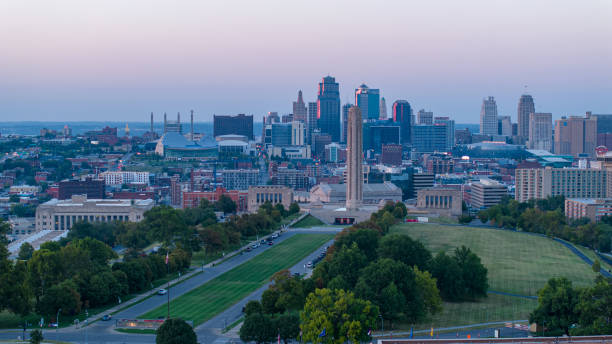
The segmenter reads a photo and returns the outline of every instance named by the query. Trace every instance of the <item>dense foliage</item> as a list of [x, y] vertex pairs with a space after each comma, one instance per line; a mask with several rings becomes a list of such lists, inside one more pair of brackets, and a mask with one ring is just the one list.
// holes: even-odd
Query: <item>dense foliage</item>
[[521, 203], [510, 198], [504, 198], [500, 204], [479, 212], [478, 216], [484, 224], [489, 221], [495, 226], [510, 229], [516, 229], [528, 232], [538, 233], [561, 238], [568, 241], [608, 253], [611, 249], [612, 233], [612, 218], [603, 217], [599, 224], [590, 223], [588, 218], [567, 222], [564, 213], [564, 196], [553, 196], [545, 199], [533, 200]]
[[156, 344], [197, 344], [197, 337], [192, 327], [182, 319], [172, 318], [165, 321], [156, 331]]
[[530, 315], [529, 320], [544, 326], [551, 334], [562, 333], [569, 335], [583, 335], [612, 334], [612, 284], [599, 274], [593, 286], [582, 288], [574, 288], [571, 281], [563, 277], [550, 279], [545, 286], [538, 293], [538, 306]]
[[[301, 328], [304, 341], [341, 343], [346, 341], [357, 342], [369, 340], [368, 331], [376, 327], [377, 318], [394, 321], [398, 320], [419, 322], [440, 311], [442, 307], [442, 297], [449, 300], [473, 299], [484, 296], [488, 287], [486, 270], [476, 255], [465, 247], [456, 250], [454, 256], [439, 255], [453, 262], [449, 266], [437, 265], [430, 252], [419, 242], [401, 234], [387, 234], [390, 227], [406, 216], [406, 207], [401, 203], [389, 203], [371, 216], [370, 220], [358, 224], [344, 230], [336, 236], [334, 245], [328, 248], [326, 258], [316, 266], [311, 277], [306, 279], [290, 275], [287, 270], [275, 275], [271, 287], [263, 293], [261, 301], [251, 301], [245, 308], [245, 322], [241, 331], [241, 340], [260, 342], [271, 341], [276, 333], [268, 329], [276, 318], [283, 315], [300, 313]], [[436, 274], [444, 278], [451, 275], [461, 282], [456, 285], [438, 282]], [[450, 291], [452, 287], [460, 288], [456, 291]], [[442, 287], [445, 292], [441, 297]]]

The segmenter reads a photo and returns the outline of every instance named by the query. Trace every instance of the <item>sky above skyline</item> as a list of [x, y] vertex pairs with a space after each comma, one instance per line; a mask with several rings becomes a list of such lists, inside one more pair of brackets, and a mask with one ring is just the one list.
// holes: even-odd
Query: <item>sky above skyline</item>
[[0, 2], [0, 121], [42, 120], [65, 121], [103, 120], [116, 121], [147, 121], [151, 111], [159, 122], [166, 111], [172, 119], [178, 111], [187, 116], [189, 109], [195, 109], [196, 121], [211, 121], [213, 114], [253, 113], [258, 121], [268, 111], [291, 113], [291, 103], [301, 88], [306, 102], [316, 100], [317, 83], [328, 73], [340, 83], [341, 102], [354, 102], [354, 89], [362, 83], [380, 89], [387, 102], [389, 115], [394, 99], [407, 99], [415, 111], [422, 108], [441, 116], [449, 116], [461, 123], [478, 123], [482, 98], [490, 95], [496, 97], [499, 115], [511, 115], [515, 123], [518, 99], [525, 89], [534, 96], [537, 112], [553, 112], [553, 117], [612, 112], [612, 0], [550, 1], [452, 1], [203, 1], [109, 0], [96, 2], [75, 0], [39, 1], [22, 0]]

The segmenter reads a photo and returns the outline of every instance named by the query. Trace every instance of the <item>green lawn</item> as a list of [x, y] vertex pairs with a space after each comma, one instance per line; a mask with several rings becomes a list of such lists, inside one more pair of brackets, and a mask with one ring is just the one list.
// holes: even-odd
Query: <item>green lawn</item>
[[[564, 246], [547, 238], [501, 230], [456, 226], [447, 226], [440, 224], [400, 224], [392, 228], [390, 232], [406, 234], [422, 242], [435, 254], [441, 251], [451, 252], [457, 247], [464, 245], [477, 253], [488, 270], [490, 290], [530, 296], [536, 296], [539, 289], [543, 287], [549, 278], [563, 276], [573, 281], [575, 286], [585, 286], [592, 283], [596, 275], [589, 265], [585, 263]], [[444, 327], [479, 323], [483, 322], [528, 319], [528, 315], [537, 305], [537, 301], [519, 297], [490, 294], [478, 302], [444, 303], [444, 310], [433, 318], [414, 328]], [[399, 324], [400, 328], [409, 329], [411, 324]]]
[[[478, 302], [470, 302], [454, 303], [444, 302], [442, 312], [423, 323], [414, 325], [415, 330], [429, 329], [432, 326], [436, 328], [450, 327], [452, 326], [474, 324], [490, 322], [520, 320], [527, 320], [530, 312], [537, 307], [537, 300], [492, 294]], [[412, 324], [399, 324], [399, 328], [409, 329]]]
[[309, 228], [309, 227], [325, 225], [323, 222], [311, 215], [308, 215], [293, 225], [292, 228]]
[[546, 282], [549, 278], [563, 276], [573, 281], [575, 286], [586, 286], [592, 283], [596, 275], [589, 266], [576, 256], [567, 248], [559, 243], [547, 238], [508, 231], [482, 228], [428, 224], [402, 224], [392, 228], [392, 231], [407, 234], [425, 244], [434, 254], [440, 251], [451, 252], [456, 247], [465, 245], [479, 255], [488, 270], [489, 283], [492, 290], [525, 295], [536, 296], [538, 291]]
[[[302, 259], [334, 237], [330, 234], [297, 234], [254, 258], [172, 301], [170, 307], [172, 317], [180, 317], [187, 320], [192, 320], [196, 326], [211, 318], [256, 290], [268, 282], [272, 275], [281, 270], [289, 268], [296, 264]], [[143, 318], [153, 319], [166, 314], [166, 306], [164, 305], [140, 316]]]

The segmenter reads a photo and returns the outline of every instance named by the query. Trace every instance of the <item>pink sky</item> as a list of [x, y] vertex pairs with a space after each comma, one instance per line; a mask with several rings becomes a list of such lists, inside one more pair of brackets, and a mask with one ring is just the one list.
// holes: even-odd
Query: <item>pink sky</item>
[[291, 112], [291, 103], [302, 88], [306, 102], [315, 100], [317, 83], [328, 73], [340, 81], [342, 101], [353, 101], [353, 89], [363, 82], [380, 89], [389, 107], [396, 98], [406, 99], [417, 109], [426, 108], [439, 115], [449, 115], [461, 123], [477, 123], [482, 98], [491, 95], [497, 97], [500, 115], [516, 115], [516, 104], [525, 84], [535, 99], [537, 111], [552, 112], [554, 117], [585, 112], [612, 114], [612, 0], [580, 1], [266, 1], [99, 1], [95, 6], [89, 1], [3, 1], [0, 8], [0, 120], [147, 120], [150, 111], [173, 113], [195, 108], [198, 120], [209, 121], [213, 114], [253, 113], [258, 118], [268, 111]]

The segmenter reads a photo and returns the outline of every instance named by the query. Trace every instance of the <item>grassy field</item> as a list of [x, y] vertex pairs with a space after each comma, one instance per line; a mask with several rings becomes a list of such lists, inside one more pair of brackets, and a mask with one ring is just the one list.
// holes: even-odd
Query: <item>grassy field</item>
[[[445, 302], [443, 305], [443, 311], [424, 323], [414, 325], [415, 330], [429, 329], [432, 326], [436, 328], [450, 327], [450, 326], [474, 324], [500, 321], [523, 320], [527, 320], [530, 312], [537, 307], [537, 300], [501, 295], [489, 294], [489, 296], [479, 302], [471, 302], [453, 303]], [[409, 329], [412, 324], [399, 324], [399, 328]]]
[[[435, 254], [441, 251], [451, 252], [457, 247], [465, 245], [479, 255], [488, 270], [490, 290], [528, 296], [536, 296], [538, 291], [549, 278], [563, 276], [573, 281], [575, 286], [591, 285], [596, 275], [589, 265], [585, 263], [564, 246], [547, 238], [501, 230], [455, 226], [447, 226], [439, 224], [402, 224], [393, 227], [390, 232], [406, 234], [422, 242]], [[444, 310], [426, 323], [416, 326], [420, 328], [444, 327], [494, 321], [527, 319], [529, 314], [537, 305], [537, 301], [519, 297], [491, 294], [478, 302], [444, 303]], [[400, 324], [400, 328], [410, 328], [410, 324]], [[583, 252], [589, 250], [581, 248]]]
[[[193, 321], [195, 326], [211, 318], [256, 290], [266, 283], [274, 273], [291, 267], [326, 242], [334, 237], [330, 234], [297, 234], [254, 258], [199, 287], [185, 294], [171, 302], [171, 316]], [[141, 318], [153, 319], [166, 314], [166, 306], [164, 305], [141, 316]]]
[[326, 225], [323, 222], [311, 215], [308, 215], [304, 217], [304, 218], [293, 225], [292, 228], [306, 228], [316, 226]]
[[585, 263], [564, 246], [547, 238], [508, 231], [485, 228], [479, 228], [425, 224], [404, 224], [393, 227], [391, 231], [407, 234], [425, 244], [434, 254], [440, 251], [450, 252], [461, 245], [465, 245], [479, 255], [488, 270], [489, 283], [492, 290], [523, 295], [536, 296], [538, 291], [546, 282], [549, 278], [563, 276], [573, 281], [575, 286], [585, 286], [591, 284], [596, 276], [589, 265]]

